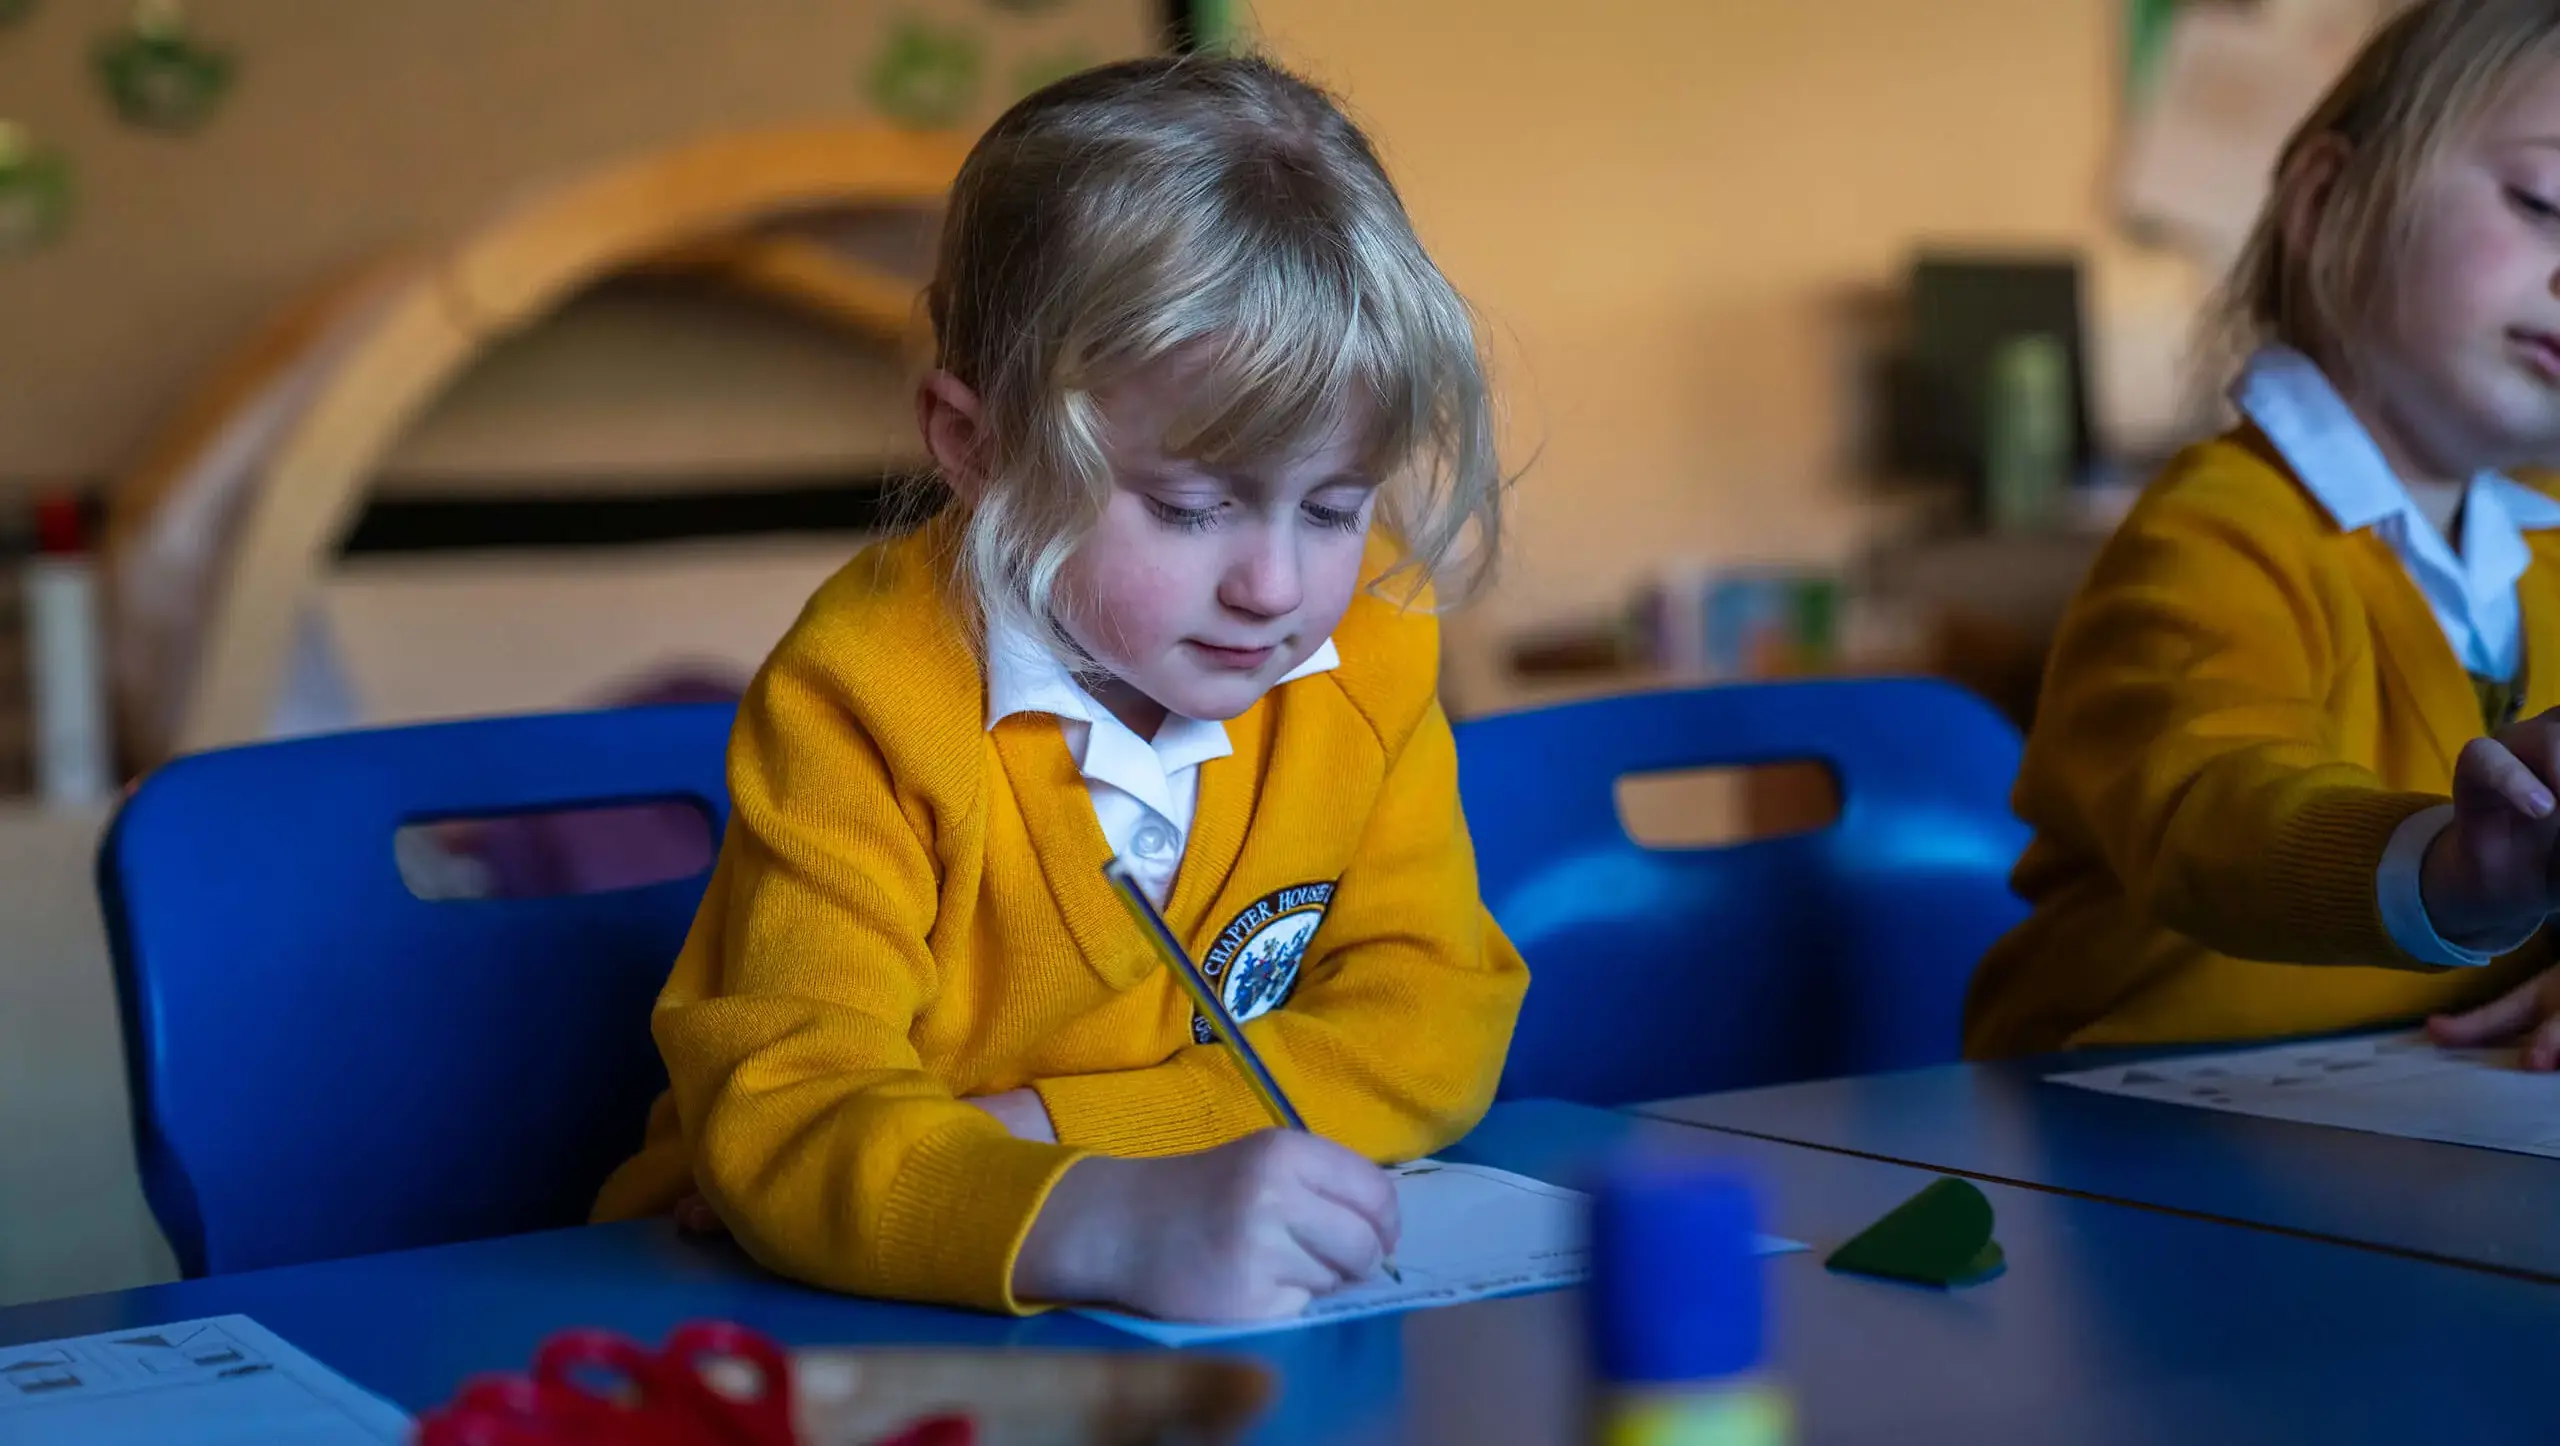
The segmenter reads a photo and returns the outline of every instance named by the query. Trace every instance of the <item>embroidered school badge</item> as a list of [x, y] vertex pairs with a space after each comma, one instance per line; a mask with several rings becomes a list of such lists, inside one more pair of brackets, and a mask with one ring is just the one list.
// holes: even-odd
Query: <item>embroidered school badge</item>
[[[1244, 909], [1222, 929], [1201, 960], [1201, 969], [1231, 1015], [1241, 1024], [1283, 1004], [1294, 988], [1304, 957], [1335, 891], [1335, 884], [1323, 882], [1295, 885], [1270, 892]], [[1196, 1043], [1210, 1044], [1216, 1037], [1209, 1024], [1195, 1009], [1192, 1030]]]

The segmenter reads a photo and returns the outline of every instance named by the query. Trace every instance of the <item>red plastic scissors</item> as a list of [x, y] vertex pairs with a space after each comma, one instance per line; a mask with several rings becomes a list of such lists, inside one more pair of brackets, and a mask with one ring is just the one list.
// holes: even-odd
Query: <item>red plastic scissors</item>
[[[654, 1352], [626, 1337], [600, 1330], [572, 1330], [545, 1340], [527, 1374], [486, 1376], [469, 1381], [450, 1404], [421, 1419], [416, 1446], [796, 1446], [789, 1358], [772, 1340], [735, 1324], [715, 1322], [682, 1325]], [[923, 1421], [880, 1446], [969, 1446], [975, 1434], [966, 1417], [939, 1417]], [[715, 1362], [743, 1366], [755, 1378], [745, 1395], [715, 1383], [705, 1366]]]

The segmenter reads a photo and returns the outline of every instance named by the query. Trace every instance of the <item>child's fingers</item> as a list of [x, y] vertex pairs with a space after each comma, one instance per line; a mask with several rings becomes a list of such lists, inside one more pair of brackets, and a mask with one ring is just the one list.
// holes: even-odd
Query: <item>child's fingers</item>
[[681, 1231], [694, 1234], [715, 1234], [724, 1229], [724, 1223], [704, 1196], [697, 1193], [687, 1195], [678, 1202], [674, 1211], [675, 1222]]
[[1299, 1178], [1311, 1191], [1352, 1211], [1368, 1221], [1379, 1239], [1392, 1249], [1400, 1231], [1398, 1204], [1392, 1177], [1377, 1165], [1350, 1151], [1326, 1143], [1327, 1149], [1310, 1156], [1302, 1165]]
[[2539, 1072], [2549, 1072], [2560, 1067], [2560, 1015], [2541, 1021], [2522, 1050], [2521, 1063], [2524, 1069]]
[[1305, 1208], [1295, 1211], [1285, 1223], [1291, 1236], [1310, 1257], [1331, 1272], [1332, 1278], [1321, 1283], [1322, 1290], [1367, 1278], [1376, 1271], [1387, 1249], [1374, 1224], [1364, 1216], [1323, 1199], [1310, 1197]]
[[1303, 1315], [1316, 1296], [1325, 1292], [1319, 1289], [1301, 1285], [1281, 1285], [1249, 1319], [1290, 1320]]
[[2427, 1032], [2436, 1044], [2451, 1047], [2475, 1047], [2507, 1040], [2535, 1025], [2541, 1014], [2540, 981], [2536, 980], [2525, 983], [2485, 1005], [2457, 1014], [2436, 1016], [2428, 1021]]
[[2458, 808], [2467, 813], [2499, 812], [2509, 808], [2537, 820], [2551, 815], [2555, 797], [2530, 768], [2499, 740], [2478, 737], [2465, 746], [2458, 759], [2453, 782], [2453, 797]]

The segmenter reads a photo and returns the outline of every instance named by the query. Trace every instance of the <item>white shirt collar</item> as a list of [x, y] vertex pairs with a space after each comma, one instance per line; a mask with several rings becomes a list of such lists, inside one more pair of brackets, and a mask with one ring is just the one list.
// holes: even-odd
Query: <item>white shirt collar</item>
[[[2400, 514], [2423, 520], [2410, 495], [2370, 435], [2315, 362], [2297, 350], [2266, 348], [2253, 357], [2234, 389], [2233, 400], [2285, 458], [2304, 485], [2344, 530], [2356, 531]], [[2491, 469], [2475, 476], [2473, 501], [2483, 492], [2497, 493], [2503, 517], [2524, 530], [2560, 526], [2560, 501]], [[2465, 526], [2466, 552], [2473, 536]]]
[[[1225, 724], [1169, 713], [1152, 740], [1140, 738], [1079, 684], [1061, 660], [1041, 640], [1019, 626], [1000, 623], [990, 628], [987, 647], [988, 729], [1018, 713], [1044, 713], [1057, 717], [1080, 772], [1089, 780], [1123, 789], [1166, 818], [1188, 813], [1175, 805], [1170, 777], [1234, 752]], [[1305, 660], [1285, 674], [1274, 687], [1337, 669], [1340, 654], [1329, 637]]]
[[2233, 389], [2233, 401], [2279, 451], [2303, 486], [2346, 532], [2373, 528], [2386, 537], [2432, 605], [2465, 668], [2496, 677], [2513, 677], [2521, 647], [2514, 585], [2531, 561], [2522, 531], [2560, 526], [2560, 501], [2489, 469], [2472, 478], [2463, 509], [2460, 555], [2426, 518], [2351, 408], [2310, 358], [2289, 348], [2268, 348], [2255, 355]]
[[[988, 705], [986, 726], [991, 729], [1005, 718], [1018, 713], [1035, 712], [1086, 722], [1108, 711], [1084, 689], [1045, 643], [1017, 624], [1000, 623], [989, 629], [987, 675]], [[1338, 669], [1341, 660], [1335, 643], [1329, 636], [1309, 657], [1281, 677], [1275, 687]], [[1169, 714], [1166, 723], [1202, 721]]]

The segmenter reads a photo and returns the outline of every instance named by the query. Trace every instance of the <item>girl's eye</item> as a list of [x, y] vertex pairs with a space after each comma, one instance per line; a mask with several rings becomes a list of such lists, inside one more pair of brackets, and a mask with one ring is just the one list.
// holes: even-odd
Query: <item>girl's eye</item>
[[2537, 221], [2560, 221], [2560, 205], [2544, 199], [2533, 192], [2520, 187], [2510, 186], [2505, 189], [2509, 201], [2518, 211]]
[[1363, 510], [1357, 507], [1349, 508], [1331, 507], [1310, 501], [1302, 504], [1302, 511], [1309, 521], [1319, 527], [1349, 533], [1360, 531], [1363, 519]]
[[1160, 523], [1179, 530], [1191, 532], [1204, 531], [1216, 525], [1222, 508], [1215, 504], [1203, 507], [1184, 506], [1149, 496], [1144, 502]]

